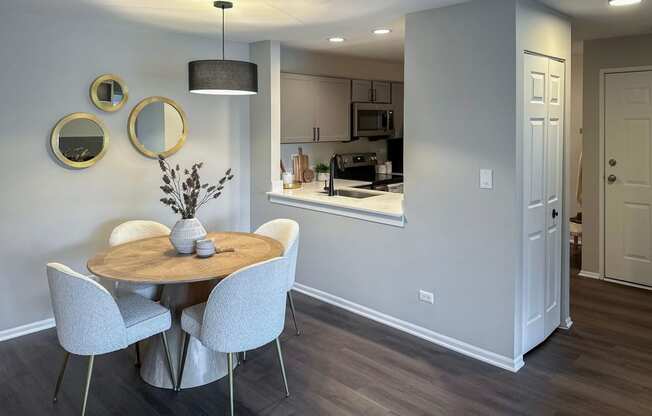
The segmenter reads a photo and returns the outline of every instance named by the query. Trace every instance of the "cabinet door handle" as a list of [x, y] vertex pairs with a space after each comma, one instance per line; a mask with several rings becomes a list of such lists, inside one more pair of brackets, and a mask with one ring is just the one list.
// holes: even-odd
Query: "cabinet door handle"
[[313, 127], [313, 141], [316, 141], [317, 136], [316, 135], [316, 129], [317, 128]]
[[371, 100], [375, 102], [377, 99], [377, 91], [374, 87], [373, 91], [373, 95], [371, 96], [374, 98]]
[[320, 127], [317, 127], [317, 141], [320, 141]]
[[369, 101], [373, 101], [373, 90], [370, 88], [368, 92]]

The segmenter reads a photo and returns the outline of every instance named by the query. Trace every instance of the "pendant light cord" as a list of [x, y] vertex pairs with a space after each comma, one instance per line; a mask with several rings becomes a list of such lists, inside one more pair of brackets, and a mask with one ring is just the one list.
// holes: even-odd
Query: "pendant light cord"
[[225, 10], [226, 9], [222, 8], [222, 60], [225, 60]]

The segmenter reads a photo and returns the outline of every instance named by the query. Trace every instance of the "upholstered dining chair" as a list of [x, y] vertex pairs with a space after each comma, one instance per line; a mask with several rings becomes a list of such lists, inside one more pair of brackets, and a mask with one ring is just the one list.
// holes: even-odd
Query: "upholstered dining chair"
[[298, 255], [299, 237], [299, 225], [296, 221], [288, 219], [277, 219], [268, 222], [260, 226], [255, 232], [255, 234], [263, 235], [268, 237], [273, 238], [282, 243], [284, 250], [283, 256], [289, 260], [286, 292], [295, 328], [296, 335], [300, 335], [300, 331], [297, 323], [294, 304], [291, 293], [292, 288], [295, 282], [297, 259]]
[[279, 337], [284, 327], [285, 317], [285, 301], [288, 261], [284, 258], [277, 258], [243, 268], [224, 279], [213, 288], [207, 302], [188, 307], [182, 311], [181, 326], [184, 332], [184, 340], [177, 389], [181, 386], [190, 336], [196, 338], [208, 349], [227, 354], [229, 389], [230, 415], [234, 416], [234, 401], [233, 356], [240, 352], [258, 348], [275, 340], [280, 366], [285, 388], [286, 397], [290, 397]]
[[[171, 231], [168, 227], [155, 221], [141, 220], [132, 220], [123, 223], [114, 228], [109, 238], [109, 246], [111, 247], [143, 239], [164, 236], [168, 236]], [[116, 295], [135, 293], [152, 300], [158, 300], [158, 286], [154, 284], [139, 284], [124, 282], [119, 282], [116, 287]]]
[[[123, 223], [114, 228], [109, 238], [109, 246], [112, 247], [130, 242], [153, 237], [168, 236], [171, 231], [168, 227], [157, 222], [146, 220], [132, 220]], [[159, 286], [154, 284], [140, 284], [125, 282], [117, 282], [115, 285], [115, 292], [118, 297], [135, 293], [154, 301], [159, 299]], [[136, 363], [136, 367], [140, 367], [140, 344], [135, 342]]]
[[56, 403], [70, 354], [89, 356], [89, 360], [81, 414], [85, 414], [95, 356], [123, 349], [132, 344], [158, 334], [162, 337], [172, 384], [176, 386], [174, 372], [165, 332], [171, 325], [171, 316], [169, 310], [158, 304], [137, 294], [126, 295], [116, 299], [101, 285], [92, 279], [76, 272], [64, 265], [50, 262], [47, 266], [47, 274], [58, 339], [65, 352], [63, 365], [57, 380], [53, 399]]

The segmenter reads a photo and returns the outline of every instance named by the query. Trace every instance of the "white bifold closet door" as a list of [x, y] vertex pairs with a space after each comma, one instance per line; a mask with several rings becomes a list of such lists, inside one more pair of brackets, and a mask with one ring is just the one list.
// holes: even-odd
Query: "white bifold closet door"
[[524, 224], [523, 249], [524, 258], [523, 269], [524, 275], [523, 302], [524, 322], [523, 347], [525, 353], [547, 338], [560, 324], [560, 303], [562, 240], [563, 173], [564, 115], [564, 63], [547, 57], [525, 54], [525, 101], [523, 143]]

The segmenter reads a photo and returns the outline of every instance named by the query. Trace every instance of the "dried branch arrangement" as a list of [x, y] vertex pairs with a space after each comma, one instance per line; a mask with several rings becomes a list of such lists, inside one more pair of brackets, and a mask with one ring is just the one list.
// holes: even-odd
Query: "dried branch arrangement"
[[184, 169], [182, 173], [178, 163], [174, 168], [169, 164], [163, 156], [159, 156], [159, 164], [160, 168], [163, 173], [162, 179], [164, 184], [159, 188], [165, 193], [166, 197], [159, 199], [163, 204], [170, 207], [174, 213], [181, 215], [182, 219], [190, 219], [194, 218], [198, 210], [209, 201], [220, 197], [224, 188], [226, 182], [232, 180], [234, 176], [229, 168], [225, 173], [223, 177], [214, 185], [210, 185], [206, 183], [201, 184], [199, 172], [203, 165], [203, 162], [193, 164], [190, 170]]

